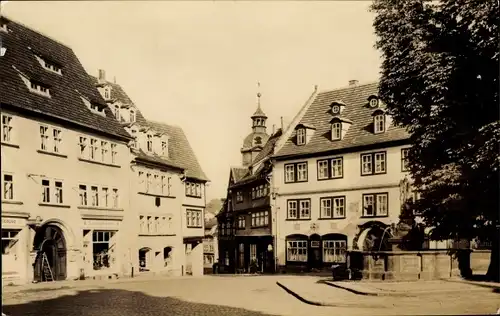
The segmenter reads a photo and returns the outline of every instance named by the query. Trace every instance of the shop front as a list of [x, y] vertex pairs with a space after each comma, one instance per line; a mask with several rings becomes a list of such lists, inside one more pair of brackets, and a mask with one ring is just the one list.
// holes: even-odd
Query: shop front
[[25, 282], [27, 278], [28, 268], [28, 246], [29, 228], [27, 225], [28, 213], [17, 213], [3, 212], [2, 217], [2, 283], [7, 284], [12, 283], [16, 284]]

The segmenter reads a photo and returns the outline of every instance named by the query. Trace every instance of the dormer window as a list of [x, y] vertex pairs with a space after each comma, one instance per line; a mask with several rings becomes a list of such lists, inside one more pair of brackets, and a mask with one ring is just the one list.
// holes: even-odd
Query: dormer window
[[342, 100], [335, 100], [331, 105], [331, 110], [332, 114], [336, 116], [342, 113], [346, 105]]
[[147, 140], [146, 145], [148, 153], [149, 152], [153, 152], [153, 136], [150, 134], [147, 135]]
[[50, 93], [49, 89], [45, 86], [39, 83], [32, 81], [30, 81], [30, 91], [35, 93], [49, 97], [50, 97]]
[[332, 108], [332, 112], [335, 114], [339, 114], [340, 112], [340, 106], [338, 105], [334, 105]]
[[120, 121], [121, 117], [120, 119], [120, 107], [117, 103], [114, 107], [114, 111], [115, 117], [116, 120]]
[[305, 145], [306, 143], [306, 129], [304, 128], [299, 128], [297, 131], [297, 145]]
[[333, 123], [332, 124], [332, 130], [331, 132], [332, 140], [340, 140], [342, 136], [342, 123], [340, 122], [335, 122]]
[[62, 75], [62, 67], [53, 62], [50, 61], [45, 58], [35, 54], [35, 57], [40, 64], [44, 69], [57, 74]]
[[134, 110], [130, 110], [130, 122], [132, 122], [132, 123], [136, 121], [136, 115]]
[[381, 102], [380, 101], [377, 95], [376, 95], [373, 94], [368, 97], [368, 101], [369, 105], [371, 108], [375, 108], [379, 107]]
[[378, 114], [374, 116], [374, 131], [376, 134], [385, 132], [385, 115], [383, 114]]
[[3, 20], [0, 20], [0, 31], [7, 32], [8, 32], [7, 25], [7, 21]]
[[162, 156], [168, 156], [168, 142], [166, 140], [162, 140], [161, 143], [161, 152]]
[[106, 100], [110, 100], [111, 98], [111, 88], [108, 86], [104, 88], [104, 99]]

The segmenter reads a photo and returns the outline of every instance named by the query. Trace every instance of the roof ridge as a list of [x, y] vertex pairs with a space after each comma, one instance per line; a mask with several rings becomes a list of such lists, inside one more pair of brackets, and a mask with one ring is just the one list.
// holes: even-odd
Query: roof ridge
[[377, 79], [376, 81], [372, 81], [361, 84], [358, 84], [354, 86], [346, 86], [339, 88], [320, 90], [322, 91], [318, 91], [318, 95], [321, 94], [331, 92], [337, 92], [350, 89], [363, 87], [379, 83], [379, 82]]
[[72, 50], [73, 51], [72, 47], [67, 44], [48, 35], [38, 30], [35, 30], [35, 28], [31, 26], [29, 26], [21, 22], [20, 22], [16, 19], [12, 19], [10, 16], [3, 13], [0, 16], [10, 21], [30, 30], [31, 31], [49, 39]]
[[157, 124], [166, 125], [170, 127], [174, 127], [177, 128], [182, 129], [182, 127], [180, 125], [167, 123], [158, 121], [156, 120], [152, 120], [145, 117], [146, 121], [149, 123]]

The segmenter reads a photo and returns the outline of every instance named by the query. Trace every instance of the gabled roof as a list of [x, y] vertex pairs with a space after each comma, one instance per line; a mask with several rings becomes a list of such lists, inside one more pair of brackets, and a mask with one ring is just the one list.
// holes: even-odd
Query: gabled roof
[[235, 183], [239, 181], [248, 173], [249, 173], [249, 169], [244, 167], [231, 167], [231, 174]]
[[280, 127], [274, 134], [270, 136], [269, 140], [266, 143], [263, 148], [255, 158], [253, 162], [258, 162], [269, 156], [273, 154], [273, 151], [277, 141], [279, 140], [282, 135], [282, 130]]
[[[111, 99], [117, 101], [115, 102], [120, 102], [124, 105], [133, 106], [136, 108], [136, 122], [140, 125], [146, 125], [146, 120], [140, 111], [135, 104], [129, 97], [125, 92], [123, 88], [119, 84], [112, 82], [106, 81], [104, 85], [109, 85], [111, 88]], [[95, 86], [96, 85], [100, 85], [97, 77], [90, 76]]]
[[[112, 113], [86, 73], [77, 57], [71, 48], [6, 17], [2, 17], [7, 23], [8, 33], [2, 32], [2, 44], [7, 50], [0, 60], [0, 101], [3, 106], [7, 105], [33, 113], [65, 121], [85, 129], [99, 132], [118, 139], [129, 140], [130, 136], [114, 118]], [[31, 93], [19, 74], [24, 74], [27, 78], [49, 87], [51, 98]], [[44, 58], [62, 68], [62, 75], [46, 70], [36, 58], [35, 54]], [[84, 103], [81, 96], [83, 96], [92, 103], [105, 107], [105, 116], [93, 113]]]
[[[299, 123], [313, 125], [318, 129], [307, 144], [299, 146], [295, 144], [293, 140], [296, 135], [295, 130], [287, 140], [285, 144], [274, 157], [280, 157], [321, 153], [336, 150], [351, 148], [379, 143], [408, 139], [409, 135], [405, 129], [391, 125], [386, 132], [378, 134], [373, 134], [373, 119], [372, 114], [374, 109], [368, 106], [368, 97], [371, 95], [377, 95], [378, 89], [378, 82], [319, 93], [306, 111]], [[342, 117], [353, 122], [346, 134], [341, 140], [331, 141], [331, 127], [330, 123], [334, 115], [329, 112], [332, 102], [342, 100], [347, 105], [342, 113]]]
[[181, 127], [148, 120], [147, 124], [155, 130], [165, 133], [171, 137], [168, 143], [169, 159], [174, 163], [184, 168], [186, 172], [186, 177], [203, 181], [209, 181], [209, 180], [202, 169], [192, 148]]

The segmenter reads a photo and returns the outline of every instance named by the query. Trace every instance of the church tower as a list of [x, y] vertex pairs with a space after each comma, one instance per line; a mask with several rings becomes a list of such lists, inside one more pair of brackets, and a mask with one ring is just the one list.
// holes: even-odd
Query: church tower
[[[261, 99], [261, 94], [259, 91], [257, 94], [257, 109], [251, 117], [252, 121], [252, 132], [244, 140], [243, 145], [241, 149], [242, 157], [242, 165], [246, 167], [250, 165], [257, 155], [262, 149], [266, 143], [269, 138], [269, 136], [266, 131], [266, 123], [267, 117], [261, 108], [260, 97]], [[260, 87], [260, 82], [257, 86]]]

